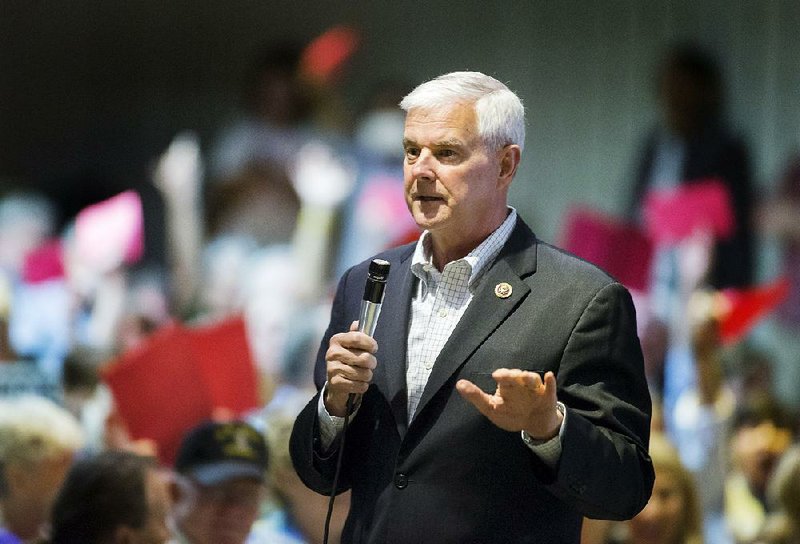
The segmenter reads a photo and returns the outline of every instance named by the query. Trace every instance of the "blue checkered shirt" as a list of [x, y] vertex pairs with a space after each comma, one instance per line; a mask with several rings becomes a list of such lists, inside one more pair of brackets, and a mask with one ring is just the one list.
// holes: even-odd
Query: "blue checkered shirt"
[[517, 213], [512, 207], [506, 220], [488, 237], [465, 257], [446, 264], [441, 272], [433, 265], [430, 232], [424, 232], [418, 242], [412, 259], [411, 270], [417, 279], [416, 290], [412, 300], [409, 333], [407, 344], [406, 375], [408, 420], [412, 420], [436, 359], [472, 300], [476, 285], [483, 273], [494, 260], [510, 236], [516, 223]]

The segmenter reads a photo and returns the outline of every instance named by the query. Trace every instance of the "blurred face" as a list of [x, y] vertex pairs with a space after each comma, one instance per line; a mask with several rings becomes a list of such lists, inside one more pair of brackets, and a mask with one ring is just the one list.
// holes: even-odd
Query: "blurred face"
[[792, 439], [790, 431], [776, 426], [772, 421], [765, 421], [756, 426], [740, 428], [733, 437], [733, 445], [734, 455], [739, 469], [745, 477], [752, 491], [759, 495], [763, 495], [769, 479], [780, 457], [790, 444]]
[[44, 459], [34, 464], [10, 462], [5, 467], [5, 474], [7, 481], [7, 495], [3, 498], [9, 510], [13, 509], [18, 512], [25, 512], [25, 519], [18, 519], [14, 522], [19, 525], [14, 527], [15, 532], [25, 538], [35, 537], [40, 527], [48, 519], [51, 508], [72, 462], [73, 457], [70, 452]]
[[261, 504], [264, 498], [264, 486], [257, 480], [242, 478], [233, 480], [214, 486], [203, 486], [196, 482], [191, 482], [191, 492], [182, 494], [176, 509], [178, 527], [192, 544], [240, 544], [244, 542], [259, 514]]
[[684, 516], [685, 501], [679, 481], [671, 471], [657, 470], [652, 496], [643, 510], [629, 522], [631, 537], [630, 542], [637, 544], [678, 544], [682, 538], [685, 523]]
[[690, 75], [676, 66], [672, 65], [665, 72], [661, 81], [660, 93], [664, 111], [665, 121], [670, 128], [678, 134], [683, 135], [690, 134], [699, 124], [702, 120], [700, 116], [704, 95], [703, 87]]
[[472, 105], [457, 104], [448, 110], [427, 110], [413, 109], [407, 113], [404, 132], [404, 186], [406, 203], [417, 225], [432, 232], [435, 244], [438, 239], [457, 246], [461, 242], [480, 241], [500, 225], [506, 216], [506, 191], [510, 180], [501, 175], [502, 158], [509, 145], [501, 151], [488, 150], [478, 135], [476, 114]]

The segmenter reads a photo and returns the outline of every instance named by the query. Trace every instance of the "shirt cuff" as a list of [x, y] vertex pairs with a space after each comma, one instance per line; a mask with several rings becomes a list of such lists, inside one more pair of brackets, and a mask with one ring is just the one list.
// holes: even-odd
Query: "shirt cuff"
[[[331, 446], [342, 431], [344, 424], [344, 417], [334, 416], [328, 413], [324, 403], [324, 399], [327, 388], [327, 381], [320, 394], [318, 403], [317, 412], [319, 425], [320, 441], [323, 451], [327, 451]], [[357, 413], [360, 403], [357, 403], [349, 417], [351, 421]]]
[[546, 440], [539, 440], [531, 438], [525, 431], [521, 431], [521, 437], [526, 446], [540, 458], [550, 469], [555, 470], [559, 461], [562, 450], [561, 440], [566, 425], [567, 413], [565, 406], [561, 402], [557, 402], [557, 409], [562, 413], [562, 419], [558, 434], [553, 438]]

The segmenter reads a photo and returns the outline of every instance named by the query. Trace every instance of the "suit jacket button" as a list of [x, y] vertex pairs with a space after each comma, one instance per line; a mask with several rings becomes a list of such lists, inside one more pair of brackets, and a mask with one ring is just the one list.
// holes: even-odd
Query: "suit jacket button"
[[401, 473], [397, 473], [395, 476], [394, 481], [396, 488], [401, 489], [405, 489], [408, 485], [408, 478], [405, 474]]

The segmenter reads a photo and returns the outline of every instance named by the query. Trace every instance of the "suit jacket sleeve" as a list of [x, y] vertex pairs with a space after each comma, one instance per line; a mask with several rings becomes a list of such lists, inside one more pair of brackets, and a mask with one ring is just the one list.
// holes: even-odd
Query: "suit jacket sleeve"
[[644, 507], [650, 496], [654, 479], [652, 464], [647, 453], [651, 405], [648, 389], [643, 375], [641, 351], [636, 333], [635, 313], [629, 293], [619, 283], [611, 283], [601, 288], [586, 307], [571, 333], [558, 372], [559, 398], [567, 407], [569, 414], [562, 437], [562, 452], [558, 468], [550, 488], [553, 493], [574, 506], [585, 516], [612, 519], [624, 519], [632, 517]]

